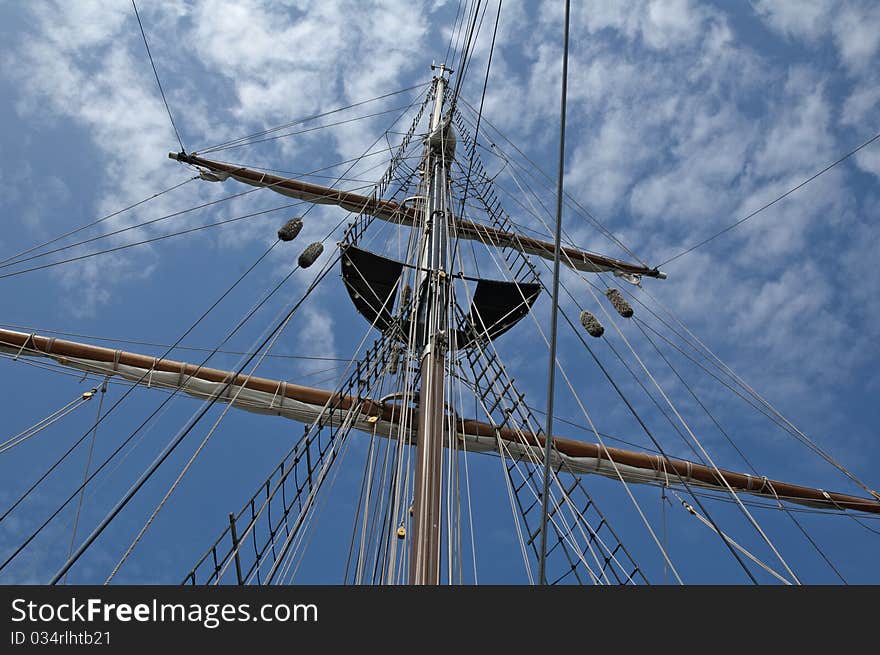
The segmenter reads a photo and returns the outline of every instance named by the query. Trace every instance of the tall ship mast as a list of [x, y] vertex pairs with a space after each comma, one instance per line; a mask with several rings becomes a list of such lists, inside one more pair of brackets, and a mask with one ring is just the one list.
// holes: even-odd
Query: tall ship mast
[[[122, 339], [107, 347], [62, 331], [0, 327], [0, 350], [11, 369], [29, 363], [53, 373], [71, 373], [88, 389], [0, 445], [0, 457], [12, 457], [97, 405], [97, 414], [80, 425], [71, 446], [33, 474], [23, 489], [7, 490], [0, 522], [21, 527], [8, 530], [0, 575], [12, 575], [58, 523], [75, 509], [65, 550], [39, 581], [64, 584], [125, 517], [145, 510], [141, 500], [159, 479], [164, 489], [114, 551], [113, 562], [91, 582], [117, 582], [185, 483], [229, 413], [245, 415], [254, 424], [279, 418], [303, 425], [279, 460], [236, 508], [216, 506], [207, 494], [203, 512], [217, 520], [215, 532], [188, 546], [192, 559], [181, 564], [177, 581], [187, 585], [296, 583], [321, 522], [335, 521], [328, 544], [346, 540], [345, 560], [335, 572], [345, 584], [476, 584], [479, 532], [470, 494], [484, 482], [472, 480], [470, 466], [496, 466], [503, 486], [495, 511], [510, 514], [517, 555], [528, 583], [625, 585], [687, 581], [668, 536], [666, 512], [676, 510], [750, 581], [800, 585], [803, 576], [767, 523], [788, 519], [797, 527], [798, 546], [841, 573], [801, 519], [846, 520], [873, 534], [880, 511], [880, 494], [756, 391], [651, 294], [652, 285], [671, 284], [663, 270], [642, 260], [601, 224], [600, 234], [625, 252], [615, 257], [581, 245], [567, 233], [558, 251], [547, 230], [524, 226], [519, 215], [551, 220], [545, 201], [553, 180], [524, 166], [529, 159], [460, 94], [471, 45], [430, 68], [430, 80], [409, 90], [412, 100], [383, 134], [387, 164], [378, 180], [354, 189], [348, 174], [372, 154], [374, 145], [332, 181], [222, 159], [225, 150], [271, 138], [272, 129], [191, 152], [182, 147], [167, 156], [212, 194], [218, 186], [230, 198], [284, 196], [285, 218], [274, 225], [271, 247], [204, 313], [203, 318], [271, 252], [286, 251], [288, 270], [228, 332], [220, 344], [189, 360], [181, 355], [192, 325], [174, 344], [155, 344], [149, 353]], [[351, 334], [361, 335], [323, 384], [262, 374], [318, 294], [329, 288], [335, 304], [350, 304]], [[835, 476], [841, 488], [788, 479], [753, 465], [711, 410], [720, 389], [795, 443]], [[164, 411], [166, 401], [187, 398], [194, 410], [97, 517], [81, 523], [81, 511], [97, 487]], [[558, 316], [570, 357], [552, 357], [575, 419], [546, 432], [535, 380], [545, 371], [548, 311]], [[88, 463], [44, 517], [15, 522], [57, 473], [87, 447]], [[114, 431], [113, 445], [92, 456], [98, 434], [113, 425], [135, 391], [164, 400], [141, 424]], [[230, 351], [225, 344], [268, 303], [277, 302], [278, 315], [262, 322], [260, 336], [245, 350]], [[14, 275], [40, 269], [41, 257], [64, 251], [50, 242], [0, 260]], [[705, 435], [720, 432], [742, 460], [729, 465], [716, 454]], [[560, 301], [552, 306], [549, 272], [555, 260], [562, 266]], [[602, 409], [634, 434], [609, 434], [599, 428]], [[241, 355], [236, 366], [209, 366], [218, 353]], [[273, 296], [292, 278], [298, 286], [283, 301]], [[496, 179], [510, 173], [516, 192], [500, 189]], [[649, 493], [659, 497], [662, 513], [645, 509]], [[688, 384], [689, 374], [719, 388]], [[568, 212], [580, 206], [566, 195]]]

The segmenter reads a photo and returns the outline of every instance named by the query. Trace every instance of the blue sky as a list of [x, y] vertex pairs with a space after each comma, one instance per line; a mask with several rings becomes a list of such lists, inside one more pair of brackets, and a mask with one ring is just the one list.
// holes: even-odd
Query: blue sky
[[[659, 263], [776, 197], [876, 133], [880, 124], [880, 7], [871, 2], [706, 2], [573, 2], [566, 171], [566, 190], [647, 263]], [[878, 428], [878, 230], [880, 146], [876, 143], [743, 226], [665, 267], [670, 279], [643, 285], [791, 421], [872, 488], [880, 488]], [[0, 102], [4, 231], [0, 238], [1, 259], [186, 180], [192, 171], [166, 158], [177, 147], [128, 1], [6, 4], [0, 5]], [[273, 1], [147, 2], [140, 10], [161, 78], [184, 143], [191, 150], [423, 82], [446, 51], [457, 2]], [[3, 324], [169, 344], [267, 248], [292, 209], [70, 264], [3, 278]], [[177, 582], [302, 431], [286, 421], [232, 412], [118, 580]], [[484, 116], [546, 171], [555, 171], [563, 3], [504, 1]], [[683, 361], [675, 360], [730, 434], [764, 475], [854, 493], [859, 488]], [[298, 172], [311, 171], [358, 155], [388, 128], [390, 114], [222, 153], [228, 160]], [[474, 457], [471, 465], [481, 582], [525, 581], [497, 459]], [[366, 329], [332, 274], [284, 334], [276, 353], [346, 358]], [[86, 382], [2, 359], [2, 432], [11, 436], [80, 394]], [[350, 531], [363, 449], [353, 446], [330, 500], [298, 582], [339, 582]], [[70, 575], [71, 582], [102, 580], [207, 430], [193, 434]], [[715, 537], [676, 505], [668, 508], [670, 551], [686, 582], [748, 582]], [[90, 424], [96, 407], [90, 405], [0, 459], [0, 503], [4, 508]], [[875, 556], [879, 537], [849, 518], [797, 515], [850, 582], [880, 582]], [[181, 398], [86, 502], [81, 526], [94, 526], [198, 405]], [[561, 358], [599, 429], [648, 446], [569, 330], [562, 330]], [[300, 250], [279, 247], [186, 342], [195, 346], [214, 346], [252, 303], [288, 271]], [[631, 324], [620, 327], [696, 429], [719, 466], [742, 470], [743, 463]], [[81, 476], [86, 452], [80, 449], [0, 531], [0, 548], [5, 554], [67, 495]], [[529, 319], [499, 341], [499, 350], [535, 406], [543, 407], [547, 350]], [[627, 498], [608, 480], [587, 478], [589, 487], [656, 582], [663, 582], [661, 561]], [[278, 198], [265, 190], [105, 240], [109, 247], [280, 205]], [[66, 513], [1, 577], [0, 581], [45, 581], [65, 558], [73, 513]], [[245, 189], [197, 181], [105, 222], [86, 237], [147, 220]], [[762, 509], [756, 515], [805, 582], [828, 583], [837, 579], [779, 511]], [[145, 389], [99, 431], [95, 457], [106, 454], [157, 405], [157, 396]], [[287, 301], [302, 293], [312, 276], [299, 274], [228, 348], [244, 351]], [[590, 250], [627, 257], [576, 211], [567, 212], [564, 227], [574, 242]], [[261, 374], [328, 385], [326, 363], [276, 359]], [[479, 101], [495, 6], [491, 6], [462, 93], [471, 104]], [[736, 539], [767, 556], [740, 514], [718, 501], [708, 508]], [[323, 238], [344, 214], [325, 206], [310, 212], [301, 241]], [[512, 217], [533, 230], [547, 231], [516, 205], [516, 179], [505, 171], [497, 178]], [[660, 520], [659, 491], [650, 486], [634, 490], [656, 526]], [[585, 419], [570, 393], [560, 386], [559, 414], [581, 426]], [[343, 117], [394, 109], [414, 99], [415, 91], [369, 105]], [[582, 279], [567, 273], [564, 280], [582, 303], [595, 303]], [[689, 450], [671, 433], [661, 441], [677, 457]], [[657, 427], [667, 426], [644, 396], [639, 406]], [[557, 423], [557, 433], [588, 439], [590, 433]], [[358, 179], [378, 179], [383, 169], [363, 164]], [[235, 367], [234, 355], [211, 360], [216, 367]], [[538, 323], [546, 325], [547, 297], [537, 306]], [[623, 347], [622, 335], [608, 329], [611, 342]], [[487, 155], [487, 170], [503, 168]]]

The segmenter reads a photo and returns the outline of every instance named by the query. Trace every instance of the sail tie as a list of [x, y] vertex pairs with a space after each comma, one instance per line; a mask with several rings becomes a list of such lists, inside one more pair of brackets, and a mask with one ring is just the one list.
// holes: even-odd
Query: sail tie
[[[274, 409], [274, 405], [275, 401], [278, 396], [281, 389], [283, 383], [280, 380], [275, 391], [269, 403], [269, 409]], [[280, 411], [279, 414], [280, 416]]]
[[152, 378], [153, 374], [157, 367], [160, 360], [157, 358], [153, 358], [153, 363], [150, 368], [148, 372], [147, 384], [147, 388], [151, 388], [152, 382]]
[[13, 361], [17, 361], [19, 357], [22, 353], [27, 345], [28, 342], [31, 341], [35, 344], [33, 345], [36, 346], [36, 342], [34, 341], [35, 333], [31, 333], [22, 343], [22, 344], [15, 356], [14, 355]]
[[784, 506], [775, 489], [771, 482], [766, 476], [762, 476], [765, 484], [775, 498], [780, 509], [784, 509]]
[[669, 487], [669, 480], [668, 471], [666, 465], [666, 460], [658, 455], [657, 458], [659, 463], [662, 468], [662, 471], [664, 475], [665, 480], [664, 489]]
[[828, 492], [823, 489], [819, 489], [819, 490], [826, 500], [838, 510], [841, 511], [845, 511], [833, 498]]

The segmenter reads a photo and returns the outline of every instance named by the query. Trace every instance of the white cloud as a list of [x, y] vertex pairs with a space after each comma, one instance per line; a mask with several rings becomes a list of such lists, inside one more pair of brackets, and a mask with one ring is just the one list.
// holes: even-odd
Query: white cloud
[[[733, 222], [804, 180], [844, 151], [840, 132], [841, 106], [849, 123], [869, 116], [877, 101], [869, 90], [843, 95], [837, 74], [813, 60], [779, 61], [742, 42], [724, 12], [716, 8], [675, 3], [659, 20], [648, 3], [599, 3], [577, 10], [570, 66], [566, 188], [648, 261], [657, 261]], [[837, 303], [856, 302], [832, 261], [854, 257], [858, 244], [842, 237], [867, 209], [858, 202], [852, 179], [842, 169], [826, 175], [719, 240], [670, 266], [671, 281], [650, 285], [735, 365], [747, 369], [746, 377], [792, 407], [807, 403], [822, 380], [844, 381], [847, 369], [872, 342], [833, 309]], [[554, 150], [558, 117], [560, 12], [544, 12], [536, 24], [523, 21], [516, 36], [542, 45], [529, 49], [529, 65], [490, 89], [486, 115], [509, 133], [531, 132], [526, 151]], [[795, 16], [776, 14], [777, 29], [798, 39], [826, 39], [823, 4]], [[606, 252], [610, 245], [572, 217], [568, 230], [581, 245]], [[867, 170], [875, 164], [868, 149], [858, 163]], [[857, 71], [855, 56], [841, 54], [849, 71]], [[859, 301], [877, 310], [880, 302], [859, 296]], [[828, 408], [825, 399], [811, 403], [812, 419], [818, 406]], [[506, 71], [515, 69], [507, 55], [499, 65]], [[753, 365], [774, 360], [775, 367]], [[519, 97], [524, 108], [510, 101]]]
[[[837, 121], [852, 128], [871, 118], [879, 99], [870, 85], [854, 88], [842, 102], [829, 88], [829, 73], [808, 61], [780, 67], [740, 41], [722, 10], [687, 2], [596, 3], [576, 7], [570, 81], [568, 190], [616, 230], [642, 255], [670, 252], [750, 211], [801, 180], [838, 151]], [[423, 51], [429, 37], [424, 7], [416, 3], [373, 2], [368, 9], [353, 1], [274, 4], [253, 1], [147, 5], [142, 14], [171, 105], [187, 141], [206, 144], [403, 86], [414, 76], [423, 80]], [[90, 136], [107, 164], [99, 174], [96, 214], [114, 210], [167, 185], [169, 172], [186, 172], [163, 158], [174, 140], [129, 8], [77, 3], [35, 7], [38, 32], [18, 45], [19, 110], [53, 120], [71, 120]], [[854, 210], [844, 201], [846, 178], [829, 176], [779, 206], [725, 239], [723, 260], [697, 252], [687, 257], [689, 277], [677, 276], [675, 305], [709, 332], [726, 333], [704, 313], [707, 298], [723, 298], [736, 318], [729, 339], [749, 339], [752, 349], [773, 350], [792, 340], [799, 326], [796, 316], [820, 310], [806, 301], [832, 298], [816, 265], [781, 271], [774, 261], [808, 255], [815, 231]], [[559, 7], [541, 11], [522, 2], [504, 10], [485, 113], [508, 133], [529, 134], [535, 148], [555, 147], [559, 75]], [[301, 170], [355, 155], [372, 142], [388, 115], [334, 129], [330, 157], [324, 132], [311, 133], [261, 149], [230, 151], [230, 157], [271, 159], [280, 152]], [[118, 281], [146, 274], [159, 254], [88, 262], [59, 276], [78, 312], [97, 311]], [[831, 37], [827, 2], [804, 5], [798, 13], [782, 3], [755, 3], [757, 13], [782, 35], [812, 43]], [[857, 3], [836, 14], [835, 25], [847, 24], [856, 41], [838, 52], [851, 74], [868, 74], [860, 64], [874, 53], [869, 6]], [[207, 244], [226, 251], [269, 238], [285, 217], [302, 212], [290, 210], [219, 229]], [[225, 185], [189, 184], [186, 194], [107, 223], [108, 230], [176, 209], [198, 198], [215, 198], [238, 189]], [[175, 226], [199, 224], [280, 204], [285, 200], [253, 193], [216, 210], [174, 220]], [[338, 214], [323, 207], [311, 213], [301, 243], [322, 238]], [[481, 87], [489, 40], [478, 42], [467, 84], [473, 101]], [[311, 318], [327, 348], [334, 348], [332, 319], [318, 308]], [[570, 229], [577, 240], [602, 251], [607, 244], [582, 224]], [[856, 160], [865, 171], [880, 170], [877, 154], [867, 149]], [[750, 336], [755, 321], [773, 319], [774, 331]], [[276, 270], [286, 272], [300, 248], [286, 250]], [[847, 331], [833, 316], [824, 318], [838, 335]], [[134, 240], [132, 232], [115, 243]], [[355, 11], [363, 20], [346, 20]]]
[[[218, 142], [265, 126], [399, 88], [404, 77], [423, 64], [416, 56], [426, 31], [421, 4], [377, 0], [369, 6], [348, 0], [337, 2], [300, 2], [284, 4], [228, 2], [170, 3], [141, 7], [141, 15], [166, 94], [184, 139], [192, 143]], [[189, 171], [165, 158], [176, 142], [128, 3], [58, 3], [29, 6], [35, 26], [34, 32], [16, 44], [15, 54], [6, 54], [6, 75], [19, 86], [18, 113], [51, 121], [71, 121], [88, 136], [103, 155], [104, 169], [94, 171], [96, 216], [112, 212], [185, 178]], [[81, 307], [95, 309], [109, 298], [112, 287], [126, 279], [137, 278], [156, 258], [142, 247], [114, 260], [114, 276], [96, 277], [88, 265], [67, 266], [60, 274], [73, 295], [85, 293]], [[189, 200], [163, 198], [104, 223], [108, 231], [174, 211], [224, 193], [219, 185], [188, 185]], [[111, 239], [116, 244], [209, 221], [204, 211]], [[359, 152], [370, 130], [353, 131], [337, 142], [337, 153], [347, 157]], [[236, 239], [219, 238], [222, 246], [239, 246], [259, 234], [237, 223]], [[225, 209], [245, 213], [256, 195]], [[297, 140], [298, 146], [319, 141], [320, 132]], [[219, 106], [209, 95], [236, 99], [231, 105]], [[198, 72], [200, 78], [190, 78], [190, 71]], [[50, 231], [70, 228], [59, 224]], [[357, 13], [363, 20], [348, 20]]]
[[790, 71], [786, 81], [782, 98], [769, 130], [761, 140], [764, 146], [756, 153], [753, 174], [766, 177], [787, 173], [803, 172], [816, 167], [817, 163], [828, 161], [833, 155], [833, 138], [829, 132], [831, 109], [824, 97], [823, 83], [811, 71], [797, 69]]
[[[292, 116], [305, 115], [327, 108], [328, 101], [363, 99], [386, 91], [421, 62], [413, 61], [426, 30], [421, 4], [378, 0], [367, 5], [353, 1], [297, 3], [297, 8], [252, 1], [245, 2], [200, 3], [193, 12], [194, 32], [190, 43], [201, 62], [217, 74], [224, 76], [233, 84], [238, 102], [231, 113], [245, 123], [279, 122]], [[349, 20], [356, 14], [361, 20]]]
[[870, 150], [866, 149], [859, 152], [855, 157], [859, 167], [865, 172], [873, 174], [875, 177], [880, 178], [880, 152], [876, 147]]
[[752, 5], [769, 26], [792, 39], [802, 39], [814, 47], [823, 39], [830, 38], [835, 46], [838, 56], [850, 74], [857, 75], [867, 71], [875, 61], [875, 55], [880, 47], [880, 7], [869, 0], [852, 0], [848, 2], [832, 2], [828, 0], [805, 0], [795, 3], [766, 0], [753, 0]]
[[841, 121], [845, 126], [860, 127], [871, 125], [870, 119], [877, 116], [880, 105], [880, 86], [875, 82], [857, 87], [846, 99], [843, 106], [843, 112]]
[[[730, 17], [737, 8], [719, 2], [576, 2], [570, 70], [567, 189], [651, 263], [673, 254], [786, 191], [848, 148], [877, 114], [878, 9], [869, 2], [754, 3], [756, 15]], [[841, 390], [879, 384], [874, 364], [880, 319], [874, 216], [880, 206], [847, 162], [736, 230], [669, 265], [667, 282], [644, 282], [754, 386], [822, 434], [840, 434], [839, 450], [853, 445], [847, 414], [840, 410]], [[142, 5], [141, 12], [169, 101], [187, 145], [196, 148], [427, 79], [429, 59], [442, 57], [448, 36], [434, 39], [431, 12], [453, 14], [458, 3], [338, 0], [324, 2], [194, 1]], [[80, 197], [94, 216], [109, 212], [192, 174], [165, 156], [176, 144], [128, 3], [55, 3], [28, 5], [33, 28], [7, 47], [3, 61], [21, 119], [37, 132], [42, 121], [68, 126], [93, 145], [88, 188], [75, 189], [59, 178], [43, 180], [58, 205], [21, 196], [16, 202], [32, 204], [32, 223], [50, 235], [69, 228], [57, 208], [68, 193]], [[539, 160], [554, 161], [559, 103], [561, 5], [506, 1], [484, 114]], [[142, 291], [166, 255], [159, 246], [57, 270], [60, 305], [80, 317], [98, 314], [125, 283]], [[389, 115], [260, 146], [218, 153], [218, 157], [307, 171], [358, 154], [385, 128]], [[346, 354], [367, 328], [363, 321], [348, 325], [335, 305], [349, 301], [321, 288], [297, 316], [276, 350], [294, 354]], [[283, 219], [304, 211], [292, 209], [201, 233], [194, 263], [203, 281], [210, 266], [242, 271], [245, 247], [269, 244]], [[115, 238], [114, 244], [283, 204], [286, 199], [260, 191], [211, 209]], [[278, 247], [261, 273], [273, 283], [287, 274], [305, 244], [322, 238], [343, 215], [323, 205], [311, 211], [298, 241]], [[197, 183], [106, 224], [108, 230], [244, 189], [241, 185]], [[543, 349], [531, 325], [511, 332], [501, 343], [517, 376], [531, 391], [539, 385], [532, 371]], [[646, 363], [698, 427], [711, 428], [662, 362], [641, 339], [635, 343]], [[609, 427], [625, 425], [625, 412], [605, 386], [587, 386], [588, 405]], [[490, 7], [465, 86], [466, 98], [475, 104], [482, 88], [492, 16]], [[300, 296], [321, 265], [296, 275], [255, 324]], [[568, 231], [577, 243], [600, 252], [611, 247], [585, 220], [569, 215]], [[670, 436], [669, 427], [625, 370], [613, 362], [626, 390]], [[712, 386], [704, 392], [721, 406], [718, 416], [743, 426], [739, 403]], [[584, 352], [564, 327], [563, 350], [570, 374], [583, 376]], [[880, 144], [862, 152], [854, 160], [862, 170], [880, 176]], [[568, 273], [564, 281], [591, 310], [598, 302]], [[540, 228], [540, 223], [500, 194], [516, 220]], [[315, 363], [278, 375], [292, 379], [328, 366]], [[369, 162], [354, 174], [378, 177]], [[745, 34], [760, 19], [771, 29]], [[542, 199], [552, 212], [552, 181]], [[400, 103], [396, 97], [375, 106], [377, 111]], [[625, 335], [634, 336], [634, 325], [620, 320]], [[547, 300], [542, 298], [537, 320], [546, 316]], [[321, 264], [333, 253], [330, 239]], [[523, 195], [507, 180], [513, 198]], [[500, 277], [489, 264], [483, 274]], [[20, 184], [34, 186], [33, 174]]]
[[703, 8], [689, 0], [646, 0], [612, 3], [595, 0], [576, 8], [576, 15], [591, 33], [606, 29], [614, 29], [630, 39], [640, 39], [647, 46], [653, 49], [662, 50], [690, 45], [699, 40], [702, 23], [707, 13]]
[[865, 2], [847, 5], [837, 10], [833, 20], [833, 30], [835, 42], [839, 50], [841, 58], [850, 71], [857, 72], [863, 72], [870, 67], [875, 69], [877, 52], [880, 45], [880, 6], [873, 2]]
[[789, 36], [814, 40], [820, 38], [828, 29], [828, 16], [834, 5], [831, 0], [803, 0], [797, 3], [781, 2], [774, 2], [770, 0], [751, 0], [751, 4], [755, 11], [769, 23], [772, 27]]

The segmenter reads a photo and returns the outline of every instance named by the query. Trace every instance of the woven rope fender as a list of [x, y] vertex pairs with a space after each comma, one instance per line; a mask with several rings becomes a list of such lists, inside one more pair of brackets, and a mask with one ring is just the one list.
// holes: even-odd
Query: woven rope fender
[[592, 336], [597, 338], [602, 336], [604, 332], [604, 327], [599, 322], [594, 315], [584, 309], [580, 316], [581, 323], [588, 333]]
[[293, 241], [300, 232], [303, 226], [303, 220], [297, 216], [287, 221], [277, 232], [278, 239], [286, 242]]
[[633, 316], [633, 310], [631, 306], [616, 288], [607, 288], [605, 294], [615, 309], [622, 317], [629, 318]]
[[320, 242], [314, 242], [307, 246], [299, 256], [298, 263], [301, 268], [307, 268], [311, 266], [323, 252], [323, 244]]

